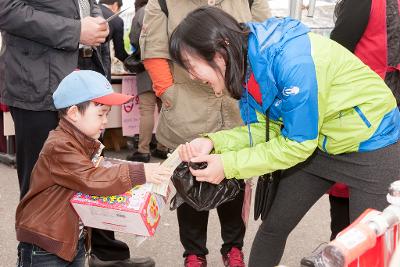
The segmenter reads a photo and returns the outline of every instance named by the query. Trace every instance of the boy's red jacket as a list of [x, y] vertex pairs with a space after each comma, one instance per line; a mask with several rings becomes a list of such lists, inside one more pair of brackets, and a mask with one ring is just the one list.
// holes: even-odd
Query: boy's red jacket
[[99, 142], [85, 135], [65, 119], [61, 119], [59, 125], [55, 130], [51, 131], [32, 172], [29, 191], [21, 201], [17, 208], [16, 215], [16, 228], [17, 240], [33, 244], [68, 261], [72, 261], [75, 256], [79, 234], [79, 219], [70, 203], [70, 199], [77, 191], [93, 195], [114, 195], [124, 193], [136, 185], [145, 183], [145, 177], [143, 164], [124, 164], [113, 166], [109, 168], [95, 167], [91, 160], [99, 148]]

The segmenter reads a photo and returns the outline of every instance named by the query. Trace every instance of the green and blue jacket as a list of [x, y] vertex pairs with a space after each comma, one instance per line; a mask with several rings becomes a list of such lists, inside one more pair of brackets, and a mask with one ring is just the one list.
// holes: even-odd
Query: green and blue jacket
[[[246, 178], [289, 168], [307, 159], [317, 148], [329, 154], [372, 151], [398, 142], [400, 134], [400, 114], [393, 94], [380, 77], [350, 52], [337, 43], [327, 38], [311, 33], [308, 27], [298, 21], [288, 18], [281, 19], [273, 18], [261, 23], [247, 23], [250, 30], [248, 41], [249, 73], [240, 103], [241, 113], [245, 126], [206, 135], [213, 141], [215, 153], [221, 153], [226, 178]], [[270, 117], [270, 140], [266, 142], [266, 125], [265, 115], [268, 110]]]

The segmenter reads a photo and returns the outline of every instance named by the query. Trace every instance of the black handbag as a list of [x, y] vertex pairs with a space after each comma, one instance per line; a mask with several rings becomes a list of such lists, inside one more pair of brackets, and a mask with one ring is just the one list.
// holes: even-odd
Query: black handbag
[[[258, 178], [255, 196], [254, 211], [254, 219], [257, 221], [261, 214], [261, 220], [265, 220], [273, 203], [278, 187], [280, 179], [281, 171], [275, 171], [275, 172], [262, 175]], [[269, 141], [269, 117], [267, 111], [266, 122], [266, 142]]]
[[244, 182], [234, 179], [225, 179], [219, 184], [213, 184], [206, 182], [199, 182], [190, 172], [189, 166], [194, 169], [203, 169], [207, 167], [207, 162], [195, 163], [182, 162], [175, 170], [171, 178], [172, 181], [177, 192], [175, 196], [171, 199], [170, 210], [176, 209], [178, 207], [184, 202], [186, 203], [198, 211], [205, 211], [213, 209], [224, 203], [233, 200], [241, 190], [244, 190]]
[[142, 62], [140, 54], [140, 49], [137, 49], [137, 50], [126, 58], [123, 63], [124, 66], [129, 72], [134, 73], [140, 73], [146, 70]]

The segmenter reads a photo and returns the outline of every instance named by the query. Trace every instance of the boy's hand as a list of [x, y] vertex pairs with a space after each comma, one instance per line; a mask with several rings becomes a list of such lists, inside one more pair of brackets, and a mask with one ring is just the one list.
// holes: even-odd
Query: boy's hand
[[146, 179], [146, 182], [151, 183], [159, 184], [163, 182], [168, 180], [172, 176], [173, 170], [167, 168], [162, 166], [161, 167], [159, 163], [144, 163], [144, 167]]

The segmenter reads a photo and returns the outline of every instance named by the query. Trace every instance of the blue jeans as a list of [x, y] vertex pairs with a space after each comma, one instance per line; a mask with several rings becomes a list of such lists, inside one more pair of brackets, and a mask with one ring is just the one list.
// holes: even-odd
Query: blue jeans
[[85, 267], [85, 257], [84, 238], [81, 238], [78, 243], [77, 249], [77, 253], [75, 257], [72, 262], [65, 261], [56, 255], [44, 250], [38, 246], [28, 243], [20, 242], [18, 246], [18, 254], [17, 267], [68, 267]]

